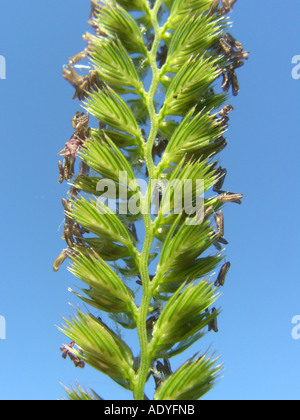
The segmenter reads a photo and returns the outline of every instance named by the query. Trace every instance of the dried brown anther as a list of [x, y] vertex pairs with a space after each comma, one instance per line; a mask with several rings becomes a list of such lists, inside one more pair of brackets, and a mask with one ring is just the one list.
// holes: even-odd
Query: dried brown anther
[[233, 107], [232, 105], [226, 105], [219, 111], [219, 115], [222, 117], [226, 116], [235, 109]]
[[227, 170], [224, 168], [219, 167], [216, 172], [216, 176], [217, 174], [219, 176], [218, 180], [214, 186], [213, 189], [214, 192], [220, 193], [224, 183], [226, 175], [227, 175]]
[[[78, 357], [73, 354], [70, 350], [70, 349], [74, 348], [75, 344], [75, 342], [73, 341], [66, 347], [65, 345], [59, 348], [62, 352], [62, 356], [65, 360], [66, 359], [68, 355], [69, 357], [73, 362], [76, 368], [77, 367], [83, 368], [85, 367], [85, 363]], [[82, 355], [82, 351], [80, 350], [76, 350], [79, 351]]]
[[222, 16], [230, 12], [237, 0], [222, 0], [222, 5], [219, 9], [219, 14]]
[[59, 178], [58, 183], [61, 184], [63, 182], [64, 178], [64, 167], [62, 162], [60, 161], [58, 161], [59, 174]]
[[88, 176], [90, 168], [89, 167], [85, 162], [81, 161], [79, 165], [79, 171], [78, 175], [79, 177], [82, 176]]
[[209, 10], [208, 15], [210, 16], [216, 13], [221, 16], [222, 16], [230, 12], [237, 0], [222, 0], [222, 5], [219, 9], [220, 0], [212, 0], [212, 3]]
[[88, 128], [89, 120], [89, 115], [86, 114], [82, 112], [83, 113], [81, 113], [77, 111], [71, 121], [72, 123], [72, 128], [78, 132], [84, 135], [87, 132], [82, 133], [83, 129], [84, 131]]
[[68, 221], [65, 221], [64, 231], [64, 235], [63, 235], [66, 242], [69, 248], [70, 249], [72, 249], [74, 247], [75, 241], [73, 235], [73, 229], [72, 222]]
[[218, 238], [222, 238], [224, 235], [224, 218], [222, 210], [219, 211], [219, 212], [214, 215], [217, 227], [217, 236]]
[[214, 208], [212, 204], [211, 206], [207, 207], [205, 207], [204, 212], [204, 218], [203, 222], [207, 221], [210, 216], [214, 213]]
[[226, 55], [229, 55], [232, 50], [232, 46], [228, 43], [225, 37], [224, 38], [220, 38], [219, 42], [222, 49]]
[[228, 69], [224, 69], [222, 75], [223, 73], [223, 77], [222, 88], [224, 91], [228, 91], [231, 86], [232, 88], [232, 92], [234, 96], [237, 96], [240, 90], [240, 88], [235, 70], [232, 68]]
[[[216, 333], [220, 332], [219, 331], [218, 328], [217, 318], [216, 316], [213, 320], [208, 323], [208, 331], [210, 332], [212, 330]], [[216, 307], [215, 309], [214, 307], [211, 312], [212, 316], [217, 310]], [[208, 309], [207, 308], [206, 312], [209, 317], [210, 315], [210, 313]]]
[[132, 235], [133, 235], [134, 239], [138, 242], [138, 239], [136, 227], [134, 223], [131, 223], [129, 226], [129, 230]]
[[210, 16], [217, 12], [219, 6], [220, 0], [212, 0], [212, 3], [208, 12], [209, 17]]
[[69, 64], [76, 64], [82, 60], [88, 57], [89, 53], [90, 52], [86, 49], [82, 51], [69, 58]]
[[152, 332], [154, 326], [158, 318], [157, 315], [152, 315], [154, 316], [149, 317], [146, 322], [146, 326], [147, 332]]
[[87, 76], [82, 76], [77, 73], [72, 66], [70, 62], [67, 67], [63, 69], [63, 76], [75, 89], [75, 93], [73, 99], [79, 98], [80, 101], [84, 100], [93, 89], [101, 89], [103, 86], [103, 84], [99, 78], [97, 72], [92, 69]]
[[243, 197], [243, 195], [229, 192], [222, 192], [217, 199], [222, 203], [235, 202], [233, 203], [241, 204], [241, 200]]
[[96, 17], [96, 15], [101, 9], [101, 5], [99, 4], [99, 0], [91, 0], [91, 8], [90, 17], [93, 18], [91, 17]]
[[160, 68], [165, 64], [168, 53], [169, 47], [167, 45], [163, 45], [160, 50], [157, 54], [157, 58]]
[[237, 77], [235, 70], [240, 67], [244, 64], [244, 60], [248, 59], [249, 52], [243, 50], [242, 44], [235, 39], [230, 33], [226, 33], [223, 37], [220, 38], [216, 48], [217, 53], [223, 54], [226, 57], [228, 64], [223, 67], [222, 70], [223, 79], [222, 86], [223, 90], [228, 91], [231, 86], [234, 97], [238, 94], [240, 89]]
[[53, 264], [53, 269], [56, 273], [58, 271], [60, 267], [66, 259], [67, 258], [69, 254], [68, 249], [64, 249], [56, 259]]
[[172, 371], [170, 363], [168, 359], [163, 359], [163, 363], [162, 363], [159, 361], [157, 361], [156, 368], [159, 372], [163, 374], [164, 378], [166, 378], [172, 374]]
[[72, 120], [72, 126], [75, 130], [70, 139], [65, 144], [65, 148], [58, 154], [65, 157], [65, 162], [62, 170], [60, 167], [60, 171], [63, 171], [63, 176], [66, 181], [70, 181], [74, 175], [74, 170], [77, 153], [79, 148], [83, 147], [85, 142], [89, 136], [90, 130], [88, 126], [89, 120], [89, 116], [83, 113], [76, 112], [75, 116]]
[[67, 67], [63, 69], [63, 76], [74, 88], [78, 88], [76, 87], [79, 86], [82, 81], [83, 77], [76, 72], [71, 64], [69, 63]]
[[230, 262], [226, 262], [221, 268], [216, 281], [215, 280], [215, 285], [216, 287], [220, 286], [224, 286], [225, 282], [225, 279], [228, 272], [230, 268], [231, 264]]

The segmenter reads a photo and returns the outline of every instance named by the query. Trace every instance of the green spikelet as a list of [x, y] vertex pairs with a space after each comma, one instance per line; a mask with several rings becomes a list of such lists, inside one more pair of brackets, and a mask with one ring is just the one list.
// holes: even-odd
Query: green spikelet
[[[65, 160], [59, 162], [59, 183], [65, 181], [71, 184], [67, 199], [62, 200], [65, 217], [63, 238], [67, 244], [54, 262], [53, 269], [57, 272], [66, 259], [70, 260], [69, 271], [85, 286], [77, 291], [70, 290], [91, 309], [88, 313], [78, 310], [69, 320], [65, 319], [61, 330], [72, 342], [62, 347], [63, 357], [69, 356], [76, 366], [82, 368], [87, 364], [107, 375], [119, 385], [132, 392], [134, 399], [152, 398], [158, 400], [197, 400], [212, 388], [221, 370], [216, 358], [202, 352], [187, 356], [185, 363], [173, 373], [169, 359], [188, 350], [209, 331], [218, 332], [217, 318], [220, 312], [215, 306], [220, 287], [224, 287], [230, 264], [224, 261], [224, 219], [222, 208], [226, 203], [240, 203], [244, 196], [223, 190], [227, 170], [219, 165], [218, 156], [227, 144], [225, 137], [232, 105], [225, 105], [231, 92], [235, 96], [240, 92], [236, 71], [249, 56], [229, 32], [228, 15], [237, 0], [102, 0], [91, 0], [92, 7], [90, 24], [94, 33], [85, 33], [86, 49], [70, 59], [62, 74], [75, 88], [74, 98], [79, 100], [81, 107], [72, 119], [73, 133], [60, 154]], [[65, 389], [69, 400], [101, 400], [96, 391], [88, 391], [78, 386]], [[137, 329], [140, 348], [132, 350], [126, 341], [127, 329]], [[145, 385], [151, 376], [154, 380], [153, 396], [145, 397]], [[85, 66], [77, 66], [83, 59]], [[83, 74], [82, 68], [90, 70]]]

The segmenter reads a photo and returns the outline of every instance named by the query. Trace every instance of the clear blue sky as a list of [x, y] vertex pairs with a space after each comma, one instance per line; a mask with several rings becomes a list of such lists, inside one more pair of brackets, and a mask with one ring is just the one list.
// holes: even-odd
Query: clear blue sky
[[[221, 156], [222, 163], [228, 170], [226, 185], [230, 190], [245, 193], [243, 206], [231, 205], [225, 208], [225, 234], [230, 243], [227, 249], [227, 258], [232, 264], [220, 302], [223, 311], [219, 319], [220, 334], [210, 334], [187, 354], [210, 347], [224, 362], [224, 376], [205, 399], [300, 399], [300, 342], [292, 339], [292, 317], [300, 314], [299, 227], [300, 134], [299, 129], [300, 105], [300, 82], [291, 77], [292, 57], [300, 54], [300, 4], [298, 0], [283, 1], [239, 0], [232, 15], [233, 27], [232, 32], [251, 52], [250, 61], [238, 72], [242, 93], [231, 101], [234, 108], [227, 137], [228, 146]], [[73, 312], [67, 302], [78, 303], [66, 289], [80, 283], [64, 269], [55, 275], [52, 270], [52, 262], [63, 247], [58, 230], [63, 218], [60, 201], [67, 189], [57, 184], [57, 154], [72, 133], [70, 120], [78, 109], [78, 103], [72, 100], [73, 89], [61, 77], [62, 65], [85, 45], [80, 36], [88, 29], [89, 0], [18, 1], [2, 3], [0, 22], [0, 54], [7, 59], [7, 80], [0, 80], [1, 174], [1, 245], [0, 316], [6, 317], [7, 340], [0, 340], [0, 399], [57, 399], [64, 395], [60, 382], [69, 385], [78, 380], [81, 385], [93, 387], [104, 399], [126, 399], [131, 396], [102, 375], [88, 368], [83, 370], [75, 369], [72, 363], [61, 358], [59, 346], [67, 341], [54, 325], [61, 325], [61, 317]]]

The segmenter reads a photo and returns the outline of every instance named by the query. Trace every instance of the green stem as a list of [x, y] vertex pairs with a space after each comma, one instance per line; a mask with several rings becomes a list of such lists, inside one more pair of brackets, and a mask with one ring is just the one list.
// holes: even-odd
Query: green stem
[[151, 130], [145, 148], [145, 161], [147, 166], [149, 177], [149, 183], [145, 197], [142, 197], [142, 208], [145, 230], [145, 237], [143, 249], [141, 254], [139, 266], [143, 289], [143, 294], [141, 304], [139, 309], [137, 327], [140, 344], [141, 356], [140, 364], [136, 380], [136, 386], [134, 392], [134, 398], [137, 400], [144, 400], [144, 390], [151, 363], [151, 355], [149, 349], [148, 337], [147, 333], [146, 322], [152, 297], [150, 280], [148, 268], [149, 257], [154, 237], [154, 231], [150, 213], [151, 205], [151, 181], [155, 172], [155, 166], [152, 157], [152, 149], [159, 127], [159, 123], [154, 104], [154, 97], [158, 87], [160, 79], [160, 73], [156, 61], [157, 52], [161, 41], [161, 33], [158, 21], [157, 16], [162, 0], [157, 0], [152, 11], [150, 11], [152, 23], [155, 33], [155, 37], [152, 48], [148, 55], [152, 72], [152, 81], [150, 89], [147, 95], [147, 106], [151, 123]]

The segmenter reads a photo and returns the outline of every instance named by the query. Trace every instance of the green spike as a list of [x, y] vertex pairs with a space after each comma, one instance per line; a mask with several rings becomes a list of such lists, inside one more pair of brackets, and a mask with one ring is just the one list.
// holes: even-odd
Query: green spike
[[[78, 111], [70, 117], [73, 133], [60, 152], [65, 158], [59, 164], [59, 182], [68, 181], [71, 185], [67, 198], [62, 200], [65, 219], [64, 239], [68, 246], [53, 263], [56, 272], [67, 257], [70, 261], [69, 270], [80, 282], [76, 291], [68, 289], [88, 311], [79, 310], [60, 330], [73, 341], [63, 348], [63, 356], [69, 355], [75, 366], [89, 365], [131, 392], [135, 400], [146, 400], [145, 387], [150, 375], [154, 378], [152, 397], [156, 400], [197, 400], [213, 387], [220, 371], [217, 359], [205, 354], [190, 357], [189, 351], [208, 331], [218, 332], [217, 318], [220, 312], [214, 305], [218, 297], [219, 286], [224, 286], [230, 263], [223, 263], [224, 251], [219, 243], [225, 246], [223, 206], [228, 203], [241, 203], [242, 194], [222, 190], [227, 170], [220, 165], [219, 156], [228, 143], [225, 137], [232, 105], [226, 105], [231, 91], [234, 96], [239, 93], [238, 70], [249, 55], [229, 32], [229, 23], [226, 16], [237, 0], [91, 0], [90, 24], [94, 33], [85, 33], [86, 48], [70, 59], [62, 74], [75, 88], [74, 98], [86, 112]], [[78, 386], [65, 389], [69, 400], [100, 400], [98, 393]], [[173, 372], [168, 359], [186, 352], [187, 362]], [[137, 332], [138, 346], [132, 350], [127, 342], [129, 332]], [[77, 73], [77, 67], [87, 68], [86, 75]], [[77, 65], [82, 59], [89, 60], [89, 66]], [[218, 265], [222, 265], [217, 278], [213, 278]]]

